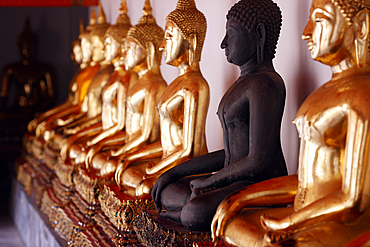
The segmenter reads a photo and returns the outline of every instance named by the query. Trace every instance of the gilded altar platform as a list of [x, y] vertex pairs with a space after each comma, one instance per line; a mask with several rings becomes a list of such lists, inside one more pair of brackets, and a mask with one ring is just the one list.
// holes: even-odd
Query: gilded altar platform
[[[82, 186], [88, 173], [73, 173], [73, 178], [67, 186], [59, 178], [57, 174], [46, 165], [45, 161], [32, 155], [26, 155], [19, 158], [16, 163], [17, 180], [14, 179], [14, 196], [13, 200], [14, 220], [24, 242], [34, 246], [102, 246], [106, 247], [117, 246], [131, 246], [136, 247], [147, 246], [151, 247], [162, 246], [178, 246], [193, 247], [214, 246], [211, 240], [210, 232], [191, 232], [187, 230], [180, 224], [161, 218], [155, 209], [154, 203], [149, 199], [134, 199], [127, 195], [114, 184], [102, 181], [88, 180], [91, 186]], [[215, 246], [224, 246], [221, 241]], [[96, 189], [90, 190], [85, 190], [90, 187]], [[94, 185], [99, 185], [97, 190]]]

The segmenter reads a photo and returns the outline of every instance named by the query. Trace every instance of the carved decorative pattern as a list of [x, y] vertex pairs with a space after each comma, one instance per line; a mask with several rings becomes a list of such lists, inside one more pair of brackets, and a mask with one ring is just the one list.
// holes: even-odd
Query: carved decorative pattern
[[55, 168], [54, 167], [58, 160], [57, 158], [60, 152], [56, 150], [54, 150], [47, 145], [44, 145], [44, 156], [43, 154], [45, 164], [50, 168], [48, 169], [50, 169], [54, 170]]
[[58, 156], [58, 161], [55, 163], [54, 168], [57, 176], [62, 184], [67, 187], [70, 187], [74, 185], [73, 182], [73, 175], [75, 172], [76, 167], [69, 162], [65, 162], [59, 157]]
[[27, 163], [23, 163], [25, 164], [20, 165], [18, 169], [17, 179], [24, 188], [26, 193], [29, 194], [30, 194], [31, 190], [32, 176], [36, 176], [36, 174], [34, 168], [30, 165]]
[[139, 242], [136, 235], [134, 231], [132, 230], [121, 231], [116, 228], [103, 213], [98, 213], [100, 214], [96, 214], [93, 218], [97, 224], [104, 233], [112, 242], [115, 246], [142, 246]]
[[182, 227], [177, 223], [171, 223], [167, 224], [162, 222], [159, 222], [159, 215], [154, 211], [149, 213], [143, 209], [133, 222], [133, 227], [136, 233], [138, 238], [143, 245], [150, 247], [162, 246], [175, 247], [179, 246], [192, 247], [196, 246], [200, 247], [204, 246], [224, 246], [224, 243], [220, 241], [215, 245], [212, 243], [211, 236], [211, 232], [191, 232]]
[[81, 167], [80, 167], [74, 176], [74, 181], [76, 189], [83, 199], [89, 204], [95, 206], [95, 205], [99, 205], [99, 202], [98, 197], [104, 184], [114, 184], [114, 178], [106, 179], [92, 175], [90, 174], [92, 173]]
[[119, 188], [115, 185], [111, 186], [104, 185], [103, 189], [99, 196], [99, 200], [101, 205], [101, 208], [104, 213], [109, 219], [119, 230], [124, 231], [128, 229], [132, 229], [133, 225], [132, 224], [134, 220], [138, 214], [138, 207], [145, 209], [154, 209], [155, 207], [153, 200], [137, 200], [127, 197], [123, 192], [119, 193], [122, 195], [117, 195], [119, 190], [114, 191], [110, 188], [116, 187]]

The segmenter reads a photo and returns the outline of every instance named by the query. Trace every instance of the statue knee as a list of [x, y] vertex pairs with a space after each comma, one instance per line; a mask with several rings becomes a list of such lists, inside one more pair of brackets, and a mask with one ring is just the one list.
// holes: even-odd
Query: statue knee
[[172, 211], [181, 211], [188, 201], [190, 197], [190, 190], [186, 187], [180, 184], [176, 183], [173, 183], [166, 186], [161, 193], [161, 203], [163, 207], [167, 210]]
[[92, 167], [95, 169], [102, 169], [102, 168], [104, 165], [106, 161], [106, 157], [100, 153], [99, 153], [94, 156], [93, 155], [92, 162]]
[[209, 206], [207, 200], [195, 200], [198, 198], [194, 198], [194, 199], [187, 203], [183, 208], [181, 212], [181, 222], [184, 226], [186, 228], [189, 230], [196, 231], [210, 231], [211, 229], [211, 224], [213, 217], [215, 213]]
[[74, 159], [78, 157], [78, 156], [82, 151], [81, 147], [78, 145], [74, 144], [69, 148], [69, 152], [68, 154], [71, 159]]

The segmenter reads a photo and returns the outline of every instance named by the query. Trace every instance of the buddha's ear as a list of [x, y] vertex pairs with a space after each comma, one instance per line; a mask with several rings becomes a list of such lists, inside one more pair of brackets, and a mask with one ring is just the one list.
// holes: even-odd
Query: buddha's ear
[[356, 60], [359, 67], [363, 67], [365, 65], [367, 57], [367, 53], [369, 52], [368, 48], [369, 38], [370, 18], [369, 15], [369, 11], [365, 10], [363, 10], [358, 13], [357, 14], [354, 21], [355, 31], [355, 44]]
[[266, 37], [266, 28], [264, 23], [259, 23], [257, 27], [256, 28], [256, 33], [258, 37], [257, 46], [257, 60], [258, 64], [262, 64], [264, 60], [265, 45]]
[[155, 64], [156, 63], [155, 58], [155, 47], [153, 43], [152, 42], [148, 42], [146, 43], [147, 57], [147, 65], [149, 70], [153, 69], [152, 68]]
[[189, 39], [189, 65], [192, 66], [192, 65], [196, 59], [195, 50], [196, 52], [197, 42], [197, 37], [195, 33], [191, 33], [193, 34], [190, 34], [188, 41]]

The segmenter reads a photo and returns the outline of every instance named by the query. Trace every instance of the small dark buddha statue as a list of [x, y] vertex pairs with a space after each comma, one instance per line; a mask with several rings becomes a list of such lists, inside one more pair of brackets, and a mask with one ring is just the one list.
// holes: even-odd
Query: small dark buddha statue
[[[47, 109], [53, 103], [54, 95], [54, 88], [53, 71], [48, 65], [41, 63], [35, 60], [37, 41], [36, 36], [31, 31], [29, 18], [27, 18], [24, 25], [24, 29], [18, 38], [17, 45], [22, 58], [21, 62], [9, 65], [2, 69], [0, 96], [1, 101], [0, 106], [7, 118], [11, 117], [13, 115], [25, 116], [32, 117], [34, 113]], [[13, 103], [8, 95], [10, 95], [10, 91], [14, 86], [17, 90], [15, 94], [16, 97]]]
[[178, 165], [162, 174], [156, 182], [152, 192], [152, 196], [159, 211], [163, 208], [167, 211], [161, 212], [161, 216], [180, 222], [189, 230], [210, 230], [212, 219], [220, 202], [229, 194], [248, 185], [271, 178], [287, 175], [285, 160], [282, 152], [280, 138], [280, 127], [285, 101], [285, 86], [282, 79], [275, 70], [272, 63], [281, 27], [281, 13], [279, 7], [270, 0], [253, 1], [249, 0], [243, 0], [232, 6], [227, 15], [226, 34], [221, 44], [228, 61], [240, 67], [241, 74], [237, 81], [227, 90], [220, 103], [217, 113], [223, 129], [224, 143], [224, 149], [196, 157]]
[[36, 37], [31, 31], [29, 18], [27, 18], [24, 25], [24, 29], [18, 38], [17, 45], [21, 55], [22, 61], [14, 64], [6, 65], [3, 69], [1, 74], [0, 91], [0, 157], [9, 158], [13, 158], [19, 155], [18, 151], [21, 147], [22, 134], [26, 131], [28, 122], [33, 119], [35, 112], [41, 112], [51, 107], [54, 100], [54, 82], [52, 69], [47, 65], [39, 62], [35, 60], [37, 41]]

